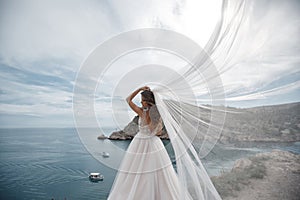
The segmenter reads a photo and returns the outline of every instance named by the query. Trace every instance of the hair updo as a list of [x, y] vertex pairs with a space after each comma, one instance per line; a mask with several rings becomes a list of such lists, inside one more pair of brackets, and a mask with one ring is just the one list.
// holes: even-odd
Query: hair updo
[[144, 90], [141, 94], [144, 100], [148, 105], [150, 107], [149, 111], [149, 115], [151, 119], [151, 123], [157, 126], [160, 121], [161, 117], [155, 102], [155, 100], [153, 92], [149, 90]]
[[155, 100], [153, 92], [149, 90], [144, 90], [141, 94], [144, 99], [150, 107], [154, 105], [155, 105]]

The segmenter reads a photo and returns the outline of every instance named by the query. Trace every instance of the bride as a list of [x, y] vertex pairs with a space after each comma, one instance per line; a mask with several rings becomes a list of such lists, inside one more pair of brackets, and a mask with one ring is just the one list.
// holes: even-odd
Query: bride
[[[145, 199], [161, 199], [165, 200], [172, 199], [178, 199], [179, 193], [178, 195], [179, 188], [178, 179], [170, 159], [164, 146], [158, 135], [161, 135], [162, 127], [161, 119], [151, 119], [150, 112], [152, 113], [152, 107], [155, 106], [155, 101], [154, 96], [149, 87], [145, 86], [136, 90], [126, 99], [132, 110], [138, 114], [139, 118], [139, 131], [130, 144], [128, 148], [117, 175], [108, 198], [110, 200], [121, 199], [119, 200], [132, 199], [138, 199], [136, 200]], [[144, 91], [141, 94], [141, 101], [142, 107], [139, 107], [131, 101], [140, 91]]]
[[[190, 191], [187, 185], [182, 184], [176, 172], [173, 167], [167, 152], [162, 142], [158, 136], [161, 134], [163, 126], [162, 122], [166, 123], [162, 118], [156, 105], [155, 94], [151, 91], [149, 87], [145, 86], [136, 90], [126, 99], [131, 109], [139, 115], [139, 131], [131, 142], [121, 164], [108, 197], [109, 200], [140, 200], [144, 199], [155, 200], [198, 199], [221, 199], [215, 189], [212, 185], [207, 175], [203, 178], [210, 190], [206, 189], [206, 185], [198, 185]], [[141, 93], [141, 101], [142, 107], [137, 106], [132, 100], [140, 91]], [[193, 166], [194, 168], [198, 168], [200, 166]], [[176, 163], [177, 159], [181, 159], [176, 156]], [[191, 169], [193, 172], [195, 169]]]

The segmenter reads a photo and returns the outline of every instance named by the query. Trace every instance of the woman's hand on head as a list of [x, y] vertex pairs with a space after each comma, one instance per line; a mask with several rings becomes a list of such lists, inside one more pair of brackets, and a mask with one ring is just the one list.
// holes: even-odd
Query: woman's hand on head
[[141, 90], [145, 91], [146, 90], [150, 90], [150, 87], [146, 86], [142, 87], [141, 86]]

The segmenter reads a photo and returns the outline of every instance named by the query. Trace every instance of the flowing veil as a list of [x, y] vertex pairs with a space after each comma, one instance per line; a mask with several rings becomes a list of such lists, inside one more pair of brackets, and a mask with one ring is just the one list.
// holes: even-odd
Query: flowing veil
[[[235, 50], [235, 40], [238, 36], [238, 32], [242, 23], [245, 19], [246, 5], [246, 1], [240, 1], [234, 4], [224, 1], [222, 7], [222, 17], [215, 30], [203, 51], [199, 52], [197, 56], [194, 60], [192, 66], [186, 66], [179, 76], [170, 77], [152, 90], [155, 96], [156, 104], [165, 126], [175, 153], [178, 176], [181, 186], [180, 195], [180, 199], [190, 196], [194, 199], [221, 199], [211, 180], [201, 162], [200, 158], [205, 157], [212, 149], [217, 142], [222, 130], [226, 114], [226, 110], [224, 106], [224, 89], [219, 75], [230, 68], [231, 56]], [[200, 105], [199, 98], [207, 87], [210, 95], [210, 106]], [[212, 70], [217, 67], [220, 71]]]

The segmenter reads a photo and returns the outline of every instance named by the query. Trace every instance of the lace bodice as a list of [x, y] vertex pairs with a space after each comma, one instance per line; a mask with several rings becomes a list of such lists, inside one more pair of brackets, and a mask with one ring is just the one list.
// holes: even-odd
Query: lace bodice
[[152, 133], [149, 126], [145, 120], [143, 119], [141, 118], [143, 117], [139, 117], [138, 123], [139, 127], [139, 130], [140, 134], [146, 135], [147, 136], [151, 136], [156, 134], [154, 133]]

